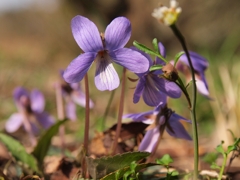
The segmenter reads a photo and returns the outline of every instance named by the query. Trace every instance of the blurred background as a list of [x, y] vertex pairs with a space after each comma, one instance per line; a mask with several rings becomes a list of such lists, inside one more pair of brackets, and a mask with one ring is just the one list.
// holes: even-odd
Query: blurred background
[[[12, 93], [15, 87], [22, 86], [30, 90], [36, 87], [43, 92], [46, 98], [46, 110], [56, 117], [56, 112], [54, 82], [59, 81], [59, 70], [66, 68], [71, 61], [82, 52], [72, 37], [70, 22], [73, 17], [79, 14], [87, 17], [97, 25], [100, 31], [104, 32], [105, 27], [117, 16], [125, 16], [132, 22], [132, 35], [127, 47], [131, 46], [134, 39], [150, 47], [152, 39], [156, 38], [166, 46], [168, 59], [173, 58], [177, 52], [182, 50], [180, 45], [169, 28], [157, 22], [151, 15], [152, 11], [161, 3], [169, 7], [169, 1], [145, 0], [73, 0], [0, 0], [0, 117], [1, 129], [4, 129], [4, 124], [10, 115], [17, 111], [12, 98]], [[240, 103], [239, 99], [240, 65], [239, 59], [240, 55], [240, 10], [240, 0], [223, 1], [215, 0], [208, 1], [188, 0], [179, 0], [182, 11], [177, 24], [185, 37], [189, 49], [198, 53], [208, 59], [210, 66], [206, 73], [211, 96], [214, 100], [210, 101], [199, 94], [197, 104], [197, 114], [199, 125], [200, 143], [209, 142], [209, 137], [213, 138], [210, 145], [218, 145], [222, 139], [231, 143], [231, 136], [227, 129], [231, 129], [236, 136], [240, 136]], [[91, 118], [92, 124], [99, 124], [98, 120], [103, 114], [110, 96], [110, 92], [101, 92], [97, 90], [93, 82], [95, 67], [93, 66], [89, 73], [91, 98], [95, 104], [95, 108], [91, 112]], [[136, 105], [131, 102], [136, 83], [128, 82], [126, 89], [126, 97], [124, 113], [135, 113], [150, 110], [142, 101]], [[170, 100], [169, 107], [186, 118], [190, 118], [186, 101], [184, 97], [179, 100]], [[106, 122], [106, 127], [113, 125], [116, 121], [120, 89], [117, 89]], [[73, 122], [79, 126], [69, 124], [68, 131], [75, 131], [78, 139], [82, 138], [83, 130], [84, 110], [78, 106], [79, 121]], [[121, 68], [116, 66], [119, 73], [121, 76]], [[133, 74], [128, 72], [128, 76], [134, 78]], [[92, 125], [92, 132], [98, 128]], [[186, 126], [191, 133], [191, 127]]]

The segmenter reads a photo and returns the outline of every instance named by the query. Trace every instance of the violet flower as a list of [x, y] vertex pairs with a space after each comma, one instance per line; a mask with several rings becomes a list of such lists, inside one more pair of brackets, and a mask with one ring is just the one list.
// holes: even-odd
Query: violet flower
[[[160, 93], [162, 92], [172, 98], [179, 98], [181, 95], [181, 91], [179, 87], [173, 82], [167, 80], [163, 78], [162, 78], [158, 76], [164, 73], [160, 70], [152, 71], [150, 72], [149, 70], [144, 73], [138, 74], [137, 75], [139, 78], [139, 80], [134, 93], [133, 102], [136, 103], [140, 100], [141, 94], [142, 96], [144, 101], [147, 105], [152, 106], [157, 106], [160, 102], [162, 94]], [[151, 67], [153, 65], [160, 64], [164, 65], [165, 63], [161, 60], [158, 58], [155, 59], [157, 60], [153, 63], [149, 55], [143, 52], [136, 49], [139, 52], [147, 58]], [[160, 43], [159, 42], [159, 47], [161, 55], [165, 58], [166, 54], [164, 46]]]
[[[66, 113], [66, 117], [74, 121], [77, 119], [76, 112], [76, 104], [81, 105], [79, 106], [85, 107], [86, 105], [86, 98], [85, 94], [82, 90], [79, 83], [68, 83], [64, 81], [61, 84], [61, 86], [62, 94], [64, 98], [66, 103], [65, 107]], [[89, 107], [92, 108], [93, 108], [94, 104], [92, 100], [90, 100], [89, 103]], [[63, 71], [60, 72], [62, 78], [63, 72]]]
[[118, 75], [113, 66], [112, 61], [136, 73], [142, 73], [148, 70], [149, 66], [147, 59], [138, 52], [132, 50], [124, 47], [130, 38], [131, 34], [131, 26], [130, 22], [127, 18], [123, 17], [119, 17], [114, 19], [107, 27], [104, 35], [100, 34], [96, 26], [93, 22], [86, 18], [78, 15], [72, 19], [71, 26], [73, 35], [77, 43], [84, 53], [80, 55], [72, 61], [65, 71], [64, 74], [64, 79], [69, 83], [73, 83], [81, 81], [95, 60], [96, 64], [95, 81], [96, 88], [102, 91], [107, 90], [112, 90], [118, 87], [120, 82]]
[[[196, 85], [199, 92], [206, 97], [211, 99], [209, 96], [208, 84], [207, 83], [204, 72], [207, 68], [209, 64], [208, 64], [207, 60], [198, 54], [194, 52], [189, 51], [190, 57], [192, 61], [193, 67], [195, 71]], [[184, 74], [188, 80], [189, 82], [191, 79], [191, 77], [189, 65], [186, 54], [183, 54], [180, 58], [176, 66], [177, 69]]]
[[43, 94], [39, 91], [40, 90], [35, 89], [30, 93], [25, 89], [21, 87], [17, 87], [14, 91], [13, 95], [15, 103], [19, 112], [12, 114], [5, 124], [5, 128], [7, 132], [11, 133], [16, 131], [23, 125], [24, 129], [29, 132], [27, 133], [35, 134], [38, 132], [39, 128], [43, 128], [47, 129], [48, 128], [52, 125], [54, 124], [54, 118], [44, 111], [45, 101]]
[[[191, 121], [186, 119], [183, 117], [175, 113], [166, 107], [166, 95], [162, 94], [162, 100], [160, 103], [154, 110], [141, 113], [131, 114], [124, 115], [123, 118], [130, 118], [135, 122], [142, 122], [150, 125], [143, 139], [140, 144], [139, 149], [139, 151], [143, 151], [152, 152], [157, 144], [158, 139], [160, 135], [160, 131], [164, 125], [168, 134], [176, 138], [180, 138], [188, 140], [192, 140], [192, 139], [183, 126], [180, 122], [180, 120], [182, 120], [190, 123]], [[156, 117], [158, 117], [159, 115], [159, 117], [156, 122]], [[165, 117], [168, 116], [168, 118]]]

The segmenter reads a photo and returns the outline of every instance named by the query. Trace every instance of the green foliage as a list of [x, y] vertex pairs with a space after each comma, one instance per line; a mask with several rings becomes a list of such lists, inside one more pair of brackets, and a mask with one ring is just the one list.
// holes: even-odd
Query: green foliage
[[155, 51], [160, 54], [158, 44], [158, 42], [156, 38], [154, 38], [152, 42], [153, 46]]
[[42, 169], [43, 163], [44, 157], [45, 157], [47, 153], [50, 146], [52, 137], [57, 134], [60, 126], [68, 120], [66, 118], [65, 120], [59, 121], [48, 129], [39, 140], [37, 145], [32, 153], [36, 158], [38, 160], [38, 164]]
[[219, 154], [214, 152], [206, 154], [203, 158], [203, 161], [209, 164], [213, 164], [211, 163], [216, 162], [217, 159]]
[[134, 41], [133, 44], [135, 47], [144, 52], [148, 54], [156, 56], [163, 60], [163, 61], [167, 63], [167, 60], [158, 52], [156, 52], [152, 50], [144, 45], [136, 41]]
[[153, 71], [157, 70], [162, 69], [163, 66], [158, 64], [159, 65], [154, 65], [150, 67], [149, 71]]
[[169, 166], [169, 164], [173, 162], [173, 160], [170, 156], [169, 154], [165, 154], [161, 159], [158, 159], [156, 160], [157, 164], [165, 166]]
[[219, 166], [214, 162], [213, 161], [210, 167], [210, 168], [215, 169], [221, 169], [221, 167]]
[[176, 54], [174, 60], [174, 67], [175, 67], [179, 59], [184, 53], [185, 52], [180, 52]]
[[118, 170], [108, 174], [101, 179], [102, 180], [107, 180], [118, 179], [125, 178], [125, 179], [129, 177], [137, 179], [138, 177], [138, 172], [141, 170], [151, 166], [156, 166], [157, 164], [152, 163], [148, 163], [134, 164], [134, 162], [133, 162], [129, 165], [131, 166], [127, 166]]
[[0, 141], [6, 146], [8, 150], [17, 161], [21, 162], [25, 168], [26, 166], [28, 167], [33, 171], [39, 173], [38, 165], [36, 160], [35, 157], [28, 153], [24, 147], [18, 141], [7, 135], [2, 133], [0, 133]]
[[[108, 157], [97, 158], [99, 159], [93, 159], [89, 157], [86, 157], [86, 161], [88, 166], [89, 172], [93, 179], [99, 179], [111, 173], [123, 168], [127, 167], [131, 168], [128, 166], [134, 161], [138, 161], [150, 155], [150, 153], [146, 152], [130, 152], [122, 154]], [[125, 172], [128, 170], [124, 171]], [[114, 176], [116, 175], [115, 173]]]

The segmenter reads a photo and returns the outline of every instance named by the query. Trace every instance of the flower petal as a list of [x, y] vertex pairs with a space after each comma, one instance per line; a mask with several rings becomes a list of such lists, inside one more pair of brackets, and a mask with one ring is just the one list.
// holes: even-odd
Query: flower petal
[[[198, 54], [194, 52], [190, 51], [189, 50], [190, 57], [194, 68], [197, 72], [201, 72], [205, 71], [208, 66], [209, 65], [207, 60]], [[188, 67], [189, 65], [186, 54], [184, 54], [180, 57], [179, 61], [185, 63]]]
[[157, 76], [153, 76], [152, 78], [155, 82], [156, 87], [161, 91], [167, 95], [172, 98], [179, 98], [181, 95], [181, 89], [173, 82], [168, 81], [163, 78], [158, 78]]
[[20, 99], [22, 95], [23, 96], [29, 97], [29, 94], [27, 90], [22, 87], [18, 87], [16, 88], [15, 88], [13, 93], [14, 101], [19, 104], [20, 103]]
[[41, 112], [43, 113], [34, 113], [36, 118], [42, 126], [42, 127], [46, 129], [53, 125], [55, 122], [54, 118], [47, 113], [45, 112]]
[[93, 22], [86, 18], [78, 15], [73, 18], [71, 22], [72, 33], [74, 37], [75, 40], [81, 49], [85, 52], [97, 52], [101, 50], [103, 50], [103, 46], [99, 31], [98, 30], [96, 26]]
[[119, 85], [120, 83], [118, 75], [113, 66], [110, 60], [108, 59], [101, 60], [103, 59], [95, 61], [97, 64], [96, 65], [95, 82], [96, 87], [101, 91], [108, 90], [110, 91], [116, 89]]
[[155, 84], [151, 82], [148, 81], [151, 81], [150, 77], [149, 77], [144, 88], [142, 95], [143, 95], [143, 99], [146, 104], [150, 106], [157, 106], [161, 101], [162, 93], [157, 89]]
[[65, 108], [66, 110], [66, 117], [73, 121], [75, 121], [77, 119], [76, 112], [76, 106], [73, 101], [69, 100], [66, 104]]
[[39, 112], [37, 113], [43, 112], [45, 105], [45, 100], [43, 95], [39, 90], [35, 89], [33, 90], [32, 91], [30, 95], [31, 103], [31, 107], [34, 112]]
[[80, 55], [72, 61], [64, 72], [64, 74], [63, 76], [66, 82], [71, 83], [75, 83], [81, 81], [91, 66], [93, 62], [97, 55], [97, 53], [85, 53]]
[[[86, 105], [86, 97], [84, 93], [79, 90], [80, 91], [74, 91], [71, 95], [73, 101], [77, 104], [83, 107], [87, 106]], [[89, 103], [89, 107], [92, 108], [93, 108], [94, 104], [92, 100], [90, 98]]]
[[23, 118], [22, 114], [18, 113], [15, 113], [11, 115], [7, 121], [5, 125], [5, 128], [8, 133], [11, 133], [17, 131], [19, 129], [23, 122]]
[[142, 94], [142, 92], [143, 92], [146, 81], [145, 77], [141, 77], [138, 82], [138, 83], [134, 92], [133, 101], [133, 103], [138, 103]]
[[128, 114], [123, 116], [122, 118], [124, 119], [125, 118], [129, 118], [133, 120], [135, 122], [142, 122], [146, 124], [151, 124], [155, 121], [152, 119], [148, 118], [148, 116], [155, 115], [156, 115], [157, 111], [155, 114], [155, 111], [151, 111], [153, 110], [141, 113]]
[[140, 53], [136, 51], [126, 48], [122, 48], [117, 50], [116, 50], [109, 53], [110, 57], [112, 58], [114, 62], [126, 68], [135, 73], [143, 73], [149, 70], [149, 60], [144, 56]]
[[130, 38], [131, 34], [131, 24], [129, 20], [127, 18], [123, 17], [117, 17], [119, 18], [115, 18], [107, 27], [105, 33], [105, 37], [106, 49], [110, 51], [115, 50], [121, 48], [123, 48], [127, 43]]
[[207, 87], [205, 83], [203, 82], [205, 81], [200, 80], [202, 79], [196, 78], [196, 82], [197, 90], [203, 95], [210, 98], [209, 96], [209, 92]]
[[[159, 42], [158, 45], [160, 53], [165, 59], [166, 56], [166, 52], [165, 48], [161, 42]], [[161, 61], [162, 61], [162, 60], [161, 59]]]
[[183, 126], [179, 121], [179, 119], [173, 116], [172, 115], [168, 121], [169, 125], [171, 129], [170, 130], [167, 126], [166, 131], [172, 136], [178, 138], [180, 138], [188, 140], [192, 140], [192, 139]]
[[157, 143], [158, 139], [160, 135], [160, 132], [158, 127], [151, 129], [147, 131], [143, 139], [140, 144], [139, 149], [139, 151], [146, 151], [151, 153], [154, 149]]

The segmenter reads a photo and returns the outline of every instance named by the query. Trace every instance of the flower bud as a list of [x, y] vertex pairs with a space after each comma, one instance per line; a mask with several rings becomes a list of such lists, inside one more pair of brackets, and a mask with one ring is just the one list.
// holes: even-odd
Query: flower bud
[[166, 25], [170, 26], [174, 24], [177, 21], [178, 17], [182, 10], [179, 6], [178, 8], [178, 2], [175, 0], [170, 0], [170, 6], [169, 8], [165, 6], [161, 6], [158, 8], [154, 9], [152, 16], [154, 17], [160, 22], [164, 23]]

